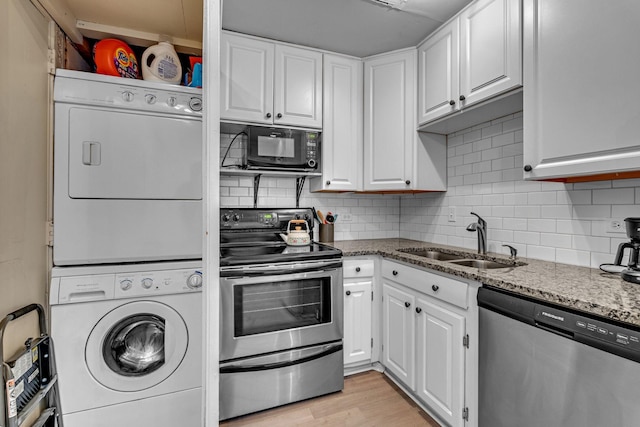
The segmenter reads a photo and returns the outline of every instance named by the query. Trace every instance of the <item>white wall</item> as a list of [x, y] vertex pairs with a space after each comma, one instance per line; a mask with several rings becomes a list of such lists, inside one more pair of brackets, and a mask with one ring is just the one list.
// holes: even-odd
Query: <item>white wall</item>
[[[334, 230], [334, 240], [346, 240], [380, 238], [398, 238], [400, 230], [400, 200], [398, 196], [380, 195], [366, 195], [327, 193], [309, 193], [306, 182], [300, 201], [300, 207], [314, 207], [324, 213], [330, 212], [339, 214]], [[295, 178], [274, 178], [262, 177], [258, 194], [258, 207], [295, 207], [296, 182]], [[221, 176], [220, 198], [222, 207], [253, 207], [253, 177]], [[238, 144], [245, 143], [243, 137], [239, 137], [234, 143], [224, 164], [237, 164], [241, 151]], [[222, 133], [220, 142], [222, 159], [234, 135]], [[340, 217], [347, 213], [352, 214], [352, 221], [346, 222]]]
[[[444, 194], [419, 195], [401, 198], [401, 237], [410, 238], [476, 249], [476, 234], [466, 231], [466, 226], [476, 219], [469, 212], [475, 211], [488, 222], [489, 251], [509, 253], [501, 244], [514, 245], [522, 256], [596, 268], [602, 263], [612, 262], [619, 243], [626, 240], [624, 225], [621, 233], [609, 233], [606, 228], [612, 219], [622, 221], [625, 217], [640, 216], [640, 180], [621, 180], [571, 184], [522, 181], [522, 114], [518, 113], [448, 135], [448, 191]], [[456, 207], [456, 222], [448, 222], [449, 207]]]
[[[19, 0], [0, 1], [0, 56], [4, 59], [0, 76], [0, 198], [0, 292], [0, 318], [4, 318], [9, 312], [31, 303], [44, 303], [48, 272], [47, 249], [45, 242], [45, 225], [47, 218], [47, 156], [48, 78], [47, 69], [48, 21], [33, 6], [29, 1]], [[5, 338], [5, 357], [11, 356], [17, 349], [22, 347], [26, 338], [37, 332], [36, 315], [30, 315], [33, 321], [21, 320], [12, 323]]]

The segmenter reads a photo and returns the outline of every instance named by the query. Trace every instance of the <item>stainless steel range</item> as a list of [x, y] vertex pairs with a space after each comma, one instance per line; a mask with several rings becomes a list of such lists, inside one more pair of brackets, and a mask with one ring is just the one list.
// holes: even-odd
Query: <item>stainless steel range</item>
[[307, 221], [313, 238], [313, 211], [309, 209], [258, 209], [238, 208], [221, 210], [221, 269], [220, 420], [227, 419], [292, 402], [342, 390], [343, 386], [343, 345], [342, 253], [337, 249], [314, 242], [305, 246], [288, 246], [279, 234], [285, 233], [290, 220], [302, 219]]

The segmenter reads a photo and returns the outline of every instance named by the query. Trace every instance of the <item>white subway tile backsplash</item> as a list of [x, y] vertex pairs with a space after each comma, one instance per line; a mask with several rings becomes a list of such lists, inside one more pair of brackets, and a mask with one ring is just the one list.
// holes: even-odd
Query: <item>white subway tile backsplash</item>
[[555, 261], [560, 263], [571, 264], [581, 266], [590, 267], [590, 252], [586, 251], [579, 251], [575, 250], [558, 248], [556, 251], [556, 255]]
[[612, 209], [611, 218], [621, 220], [627, 217], [640, 217], [640, 205], [612, 205]]
[[597, 205], [606, 204], [630, 204], [634, 203], [635, 199], [635, 192], [633, 188], [620, 188], [616, 189], [598, 190], [593, 190], [593, 199], [592, 203]]
[[[448, 191], [444, 197], [416, 196], [414, 200], [424, 207], [417, 212], [412, 212], [410, 216], [426, 217], [429, 209], [428, 222], [447, 225], [447, 206], [456, 206], [459, 220], [451, 226], [439, 227], [435, 233], [420, 233], [423, 238], [474, 249], [477, 241], [465, 229], [466, 225], [476, 219], [466, 212], [480, 210], [488, 223], [489, 247], [503, 253], [508, 253], [500, 245], [505, 243], [517, 246], [520, 256], [594, 267], [604, 262], [612, 262], [619, 243], [627, 240], [625, 233], [613, 233], [606, 228], [612, 219], [620, 221], [629, 216], [640, 216], [640, 179], [578, 183], [524, 181], [522, 169], [523, 131], [522, 112], [487, 122], [483, 126], [459, 131], [449, 137], [449, 162], [454, 161], [457, 166], [450, 169], [456, 174], [448, 176]], [[400, 198], [401, 224], [406, 220], [405, 209], [407, 197]], [[461, 160], [473, 167], [457, 168]], [[480, 154], [480, 161], [469, 153]], [[493, 194], [502, 197], [488, 197], [487, 192]], [[487, 162], [491, 162], [492, 169], [488, 170]]]
[[527, 219], [527, 227], [528, 231], [549, 232], [556, 232], [556, 219]]
[[557, 248], [565, 248], [569, 249], [572, 248], [572, 236], [567, 234], [547, 233], [540, 233], [540, 244], [543, 246], [549, 246]]
[[556, 249], [552, 247], [546, 247], [534, 245], [527, 245], [527, 257], [543, 260], [550, 261], [556, 261]]
[[503, 133], [503, 134], [492, 137], [492, 146], [495, 147], [500, 147], [511, 144], [515, 143], [515, 133], [513, 132], [509, 132], [507, 133]]
[[[385, 195], [309, 193], [306, 187], [300, 201], [300, 206], [313, 206], [325, 212], [352, 213], [352, 222], [337, 221], [335, 238], [343, 240], [404, 237], [476, 250], [477, 235], [466, 231], [466, 226], [477, 219], [468, 213], [473, 211], [484, 217], [488, 224], [489, 250], [508, 254], [508, 250], [500, 245], [509, 244], [519, 249], [519, 256], [586, 266], [597, 268], [600, 264], [613, 262], [619, 243], [627, 241], [625, 233], [613, 233], [607, 228], [610, 221], [632, 216], [640, 217], [640, 179], [590, 182], [570, 184], [522, 180], [523, 122], [521, 112], [493, 120], [447, 136], [448, 191], [444, 193], [428, 193], [412, 195]], [[258, 207], [277, 206], [289, 207], [295, 205], [295, 179], [262, 177], [257, 201]], [[220, 201], [223, 207], [253, 207], [253, 177], [221, 176]], [[226, 163], [239, 161], [243, 139], [239, 138], [229, 152]], [[221, 157], [224, 155], [233, 135], [221, 135]], [[448, 222], [448, 206], [456, 206], [457, 222]]]
[[540, 233], [536, 232], [520, 231], [514, 231], [514, 242], [526, 244], [531, 245], [536, 245], [540, 244]]

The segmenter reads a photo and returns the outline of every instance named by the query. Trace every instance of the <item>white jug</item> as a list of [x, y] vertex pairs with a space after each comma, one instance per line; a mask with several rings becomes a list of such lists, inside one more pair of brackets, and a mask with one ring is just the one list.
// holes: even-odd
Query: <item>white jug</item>
[[173, 84], [180, 84], [182, 73], [182, 67], [178, 56], [175, 50], [171, 44], [167, 42], [161, 42], [158, 44], [150, 47], [145, 50], [141, 58], [142, 68], [142, 75], [144, 80], [162, 82]]

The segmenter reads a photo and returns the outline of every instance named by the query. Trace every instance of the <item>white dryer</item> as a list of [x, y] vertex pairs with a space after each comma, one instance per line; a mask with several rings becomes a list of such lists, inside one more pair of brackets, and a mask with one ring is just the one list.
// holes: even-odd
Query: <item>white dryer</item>
[[53, 258], [56, 266], [151, 261], [201, 259], [202, 255], [202, 90], [194, 88], [66, 70], [57, 70], [54, 87], [55, 120], [54, 129], [54, 208]]
[[202, 302], [201, 293], [202, 278], [199, 262], [53, 268], [50, 300], [51, 308], [51, 334], [55, 347], [63, 420], [66, 427], [177, 427], [199, 427], [202, 423]]

